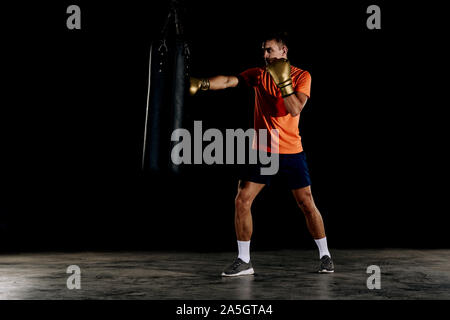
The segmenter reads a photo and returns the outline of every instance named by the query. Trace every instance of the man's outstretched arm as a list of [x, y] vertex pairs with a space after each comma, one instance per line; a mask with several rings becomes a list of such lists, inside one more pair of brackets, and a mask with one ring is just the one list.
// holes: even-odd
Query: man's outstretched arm
[[235, 76], [226, 76], [221, 75], [210, 78], [209, 77], [210, 85], [210, 90], [219, 90], [228, 88], [235, 87], [237, 86], [239, 81], [237, 77]]
[[238, 86], [239, 81], [236, 76], [229, 76], [219, 75], [209, 78], [204, 78], [200, 79], [192, 77], [190, 79], [190, 91], [189, 89], [191, 95], [195, 95], [199, 90], [219, 90]]

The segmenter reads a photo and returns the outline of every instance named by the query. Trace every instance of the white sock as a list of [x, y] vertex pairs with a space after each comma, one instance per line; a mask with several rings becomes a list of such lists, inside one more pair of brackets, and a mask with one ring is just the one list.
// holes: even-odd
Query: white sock
[[246, 263], [248, 263], [250, 260], [250, 241], [239, 241], [239, 240], [237, 241], [238, 245], [238, 257]]
[[319, 255], [321, 259], [324, 255], [328, 255], [330, 258], [331, 256], [328, 250], [326, 237], [319, 239], [315, 239], [315, 241], [317, 245], [319, 250]]

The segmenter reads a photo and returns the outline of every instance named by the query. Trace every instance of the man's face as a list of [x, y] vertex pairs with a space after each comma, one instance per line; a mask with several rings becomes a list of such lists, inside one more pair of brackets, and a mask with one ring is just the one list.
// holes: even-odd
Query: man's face
[[263, 52], [263, 56], [266, 63], [266, 65], [271, 63], [274, 59], [280, 59], [282, 58], [287, 59], [287, 47], [279, 43], [274, 40], [269, 40], [264, 42], [263, 43], [262, 48]]

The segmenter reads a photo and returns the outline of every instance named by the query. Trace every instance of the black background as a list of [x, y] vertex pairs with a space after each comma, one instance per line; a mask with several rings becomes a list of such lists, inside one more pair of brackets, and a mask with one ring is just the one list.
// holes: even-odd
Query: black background
[[[0, 250], [157, 249], [188, 250], [235, 250], [234, 201], [237, 184], [236, 168], [232, 166], [192, 166], [180, 177], [144, 175], [140, 170], [147, 89], [148, 57], [151, 41], [157, 38], [168, 12], [166, 2], [138, 1], [57, 1], [53, 2], [9, 4], [2, 9], [3, 94], [2, 111], [2, 197], [0, 223]], [[192, 1], [186, 3], [185, 32], [191, 47], [191, 74], [199, 77], [236, 73], [262, 64], [259, 35], [270, 29], [285, 29], [291, 34], [289, 57], [293, 65], [309, 71], [312, 76], [311, 98], [301, 115], [300, 130], [311, 173], [313, 196], [322, 214], [331, 248], [388, 247], [448, 247], [445, 199], [446, 170], [440, 168], [446, 161], [446, 119], [440, 114], [448, 105], [448, 99], [441, 100], [448, 89], [445, 41], [439, 5], [430, 3], [426, 8], [409, 2], [396, 2], [396, 6], [383, 1], [308, 2], [302, 1], [267, 3], [256, 1]], [[252, 249], [314, 248], [304, 220], [289, 191], [280, 186], [264, 189], [253, 205], [254, 229]], [[253, 97], [251, 90], [230, 89], [222, 92], [205, 92], [186, 101], [186, 128], [195, 120], [203, 120], [203, 128], [248, 128], [252, 123]], [[382, 12], [382, 30], [367, 30], [366, 7], [378, 3]], [[66, 9], [71, 3], [81, 6], [82, 30], [68, 30]]]

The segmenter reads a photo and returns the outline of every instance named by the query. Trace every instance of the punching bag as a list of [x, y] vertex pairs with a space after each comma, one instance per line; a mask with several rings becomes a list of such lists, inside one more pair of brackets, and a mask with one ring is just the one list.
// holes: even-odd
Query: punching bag
[[[180, 166], [173, 163], [171, 156], [171, 151], [175, 143], [170, 140], [173, 131], [183, 127], [184, 107], [184, 101], [187, 89], [189, 61], [189, 47], [183, 36], [183, 28], [180, 17], [180, 4], [176, 1], [171, 1], [171, 8], [161, 33], [161, 40], [152, 43], [150, 50], [149, 70], [147, 100], [142, 161], [142, 170], [157, 173], [163, 173], [167, 170], [171, 173], [180, 173]], [[169, 41], [171, 25], [175, 31], [174, 41]]]
[[[173, 131], [183, 127], [184, 110], [184, 101], [187, 88], [185, 87], [188, 80], [189, 51], [187, 43], [183, 40], [177, 39], [175, 43], [174, 64], [172, 83], [171, 120], [169, 139]], [[181, 167], [173, 162], [169, 154], [169, 166], [170, 172], [176, 174], [180, 173]], [[177, 142], [171, 142], [169, 153]]]
[[161, 143], [165, 136], [161, 125], [163, 121], [162, 116], [164, 105], [164, 96], [167, 79], [167, 69], [168, 65], [167, 60], [168, 52], [165, 40], [152, 42], [150, 49], [149, 68], [147, 103], [145, 120], [144, 137], [142, 163], [142, 169], [154, 172], [159, 172], [161, 168]]

